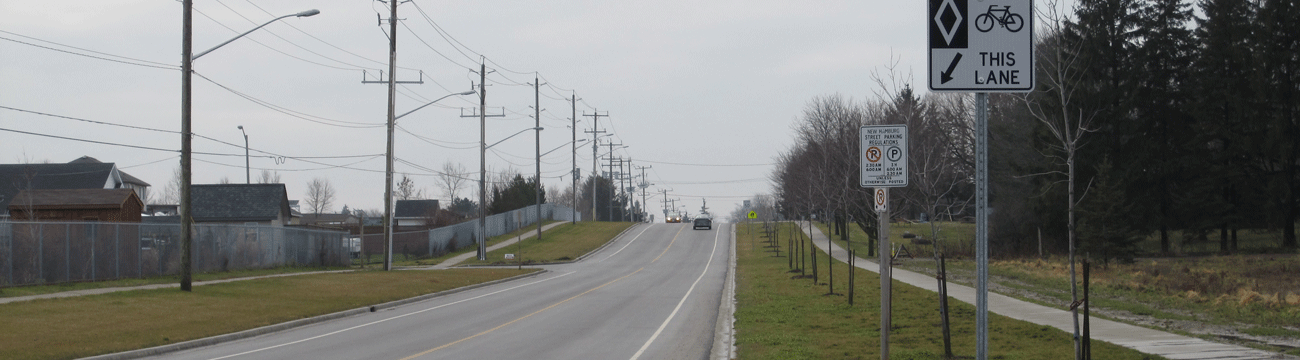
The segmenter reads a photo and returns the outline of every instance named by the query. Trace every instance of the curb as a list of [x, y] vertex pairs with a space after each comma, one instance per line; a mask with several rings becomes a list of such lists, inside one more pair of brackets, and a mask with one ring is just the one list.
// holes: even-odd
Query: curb
[[170, 353], [229, 342], [292, 329], [323, 322], [391, 308], [448, 295], [548, 273], [550, 271], [543, 269], [532, 273], [519, 275], [508, 278], [481, 283], [405, 299], [397, 300], [372, 306], [348, 310], [307, 318], [226, 334], [155, 347], [81, 358], [85, 360], [110, 360], [133, 359]]
[[720, 359], [727, 360], [734, 359], [736, 354], [734, 321], [736, 305], [735, 295], [736, 249], [735, 224], [732, 224], [729, 265], [727, 273], [722, 296], [719, 307], [719, 313], [715, 327], [714, 343], [710, 352], [710, 360], [716, 360]]

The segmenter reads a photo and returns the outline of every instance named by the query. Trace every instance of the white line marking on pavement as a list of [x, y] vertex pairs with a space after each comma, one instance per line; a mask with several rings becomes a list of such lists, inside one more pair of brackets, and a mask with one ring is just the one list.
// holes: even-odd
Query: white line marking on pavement
[[688, 290], [668, 317], [648, 340], [629, 360], [635, 360], [639, 358], [657, 338], [680, 310], [682, 306], [694, 289], [707, 273], [716, 252], [718, 245], [718, 240], [721, 232], [716, 230], [714, 244], [707, 263], [701, 274]]
[[210, 360], [217, 360], [231, 358], [286, 346], [300, 343], [325, 337], [368, 326], [385, 322], [438, 309], [444, 307], [482, 298], [511, 290], [544, 282], [564, 277], [572, 274], [575, 272], [570, 272], [552, 278], [544, 279], [489, 293], [441, 305], [418, 311], [371, 322], [304, 339], [230, 355], [214, 358]]
[[599, 262], [612, 257], [622, 251], [629, 246], [638, 239], [644, 232], [648, 231], [649, 228], [655, 226], [652, 224], [645, 227], [646, 228], [639, 233], [635, 237], [621, 248], [608, 256], [595, 262]]

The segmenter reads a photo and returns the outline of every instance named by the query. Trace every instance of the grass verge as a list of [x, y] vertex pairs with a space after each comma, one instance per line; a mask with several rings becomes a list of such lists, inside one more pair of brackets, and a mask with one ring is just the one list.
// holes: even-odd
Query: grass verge
[[[1289, 338], [1294, 341], [1300, 319], [1300, 291], [1299, 254], [1257, 254], [1141, 259], [1129, 264], [1093, 264], [1090, 289], [1093, 307], [1157, 320], [1186, 321], [1240, 329], [1244, 334]], [[990, 261], [990, 283], [1010, 290], [1000, 293], [1047, 306], [1059, 307], [1070, 302], [1068, 261], [1062, 257], [1035, 259], [1003, 259]], [[950, 281], [971, 286], [975, 270], [974, 260], [949, 258], [947, 262]], [[1214, 336], [1127, 317], [1121, 319], [1094, 311], [1094, 316], [1216, 341], [1224, 341]], [[910, 251], [917, 259], [899, 259], [899, 267], [923, 273], [935, 274], [930, 248]], [[851, 247], [866, 254], [867, 236], [856, 226], [850, 226]], [[1243, 345], [1300, 356], [1300, 349], [1279, 347], [1251, 341]], [[906, 226], [891, 225], [891, 238], [896, 247], [902, 237], [899, 229]], [[831, 233], [824, 223], [816, 223], [817, 227], [825, 234]], [[843, 247], [847, 244], [837, 238], [836, 243]], [[1078, 267], [1080, 283], [1082, 267]], [[1200, 327], [1188, 325], [1189, 330]]]
[[5, 359], [69, 359], [157, 346], [239, 331], [432, 293], [527, 273], [536, 270], [492, 269], [453, 269], [441, 271], [365, 271], [348, 273], [308, 275], [244, 281], [195, 287], [193, 292], [184, 292], [174, 289], [124, 291], [100, 295], [0, 304], [0, 351]]
[[[828, 294], [828, 266], [823, 252], [817, 262], [820, 282], [816, 283], [810, 278], [797, 278], [798, 272], [790, 272], [787, 250], [782, 242], [782, 257], [776, 257], [764, 247], [759, 224], [749, 233], [742, 222], [737, 232], [737, 279], [736, 342], [740, 359], [824, 359], [828, 358], [869, 359], [880, 358], [879, 278], [874, 272], [855, 269], [855, 305], [848, 305], [847, 293], [848, 287], [847, 264], [835, 262], [834, 286], [836, 294]], [[893, 285], [893, 313], [890, 340], [890, 354], [892, 359], [942, 359], [944, 355], [937, 294], [895, 281]], [[1069, 334], [1054, 328], [1011, 319], [990, 313], [990, 359], [1072, 359], [1073, 343]], [[949, 300], [953, 355], [968, 357], [974, 356], [974, 306], [954, 300]], [[1161, 359], [1096, 340], [1093, 355], [1100, 359]], [[781, 224], [783, 234], [796, 230], [792, 224]]]
[[[458, 249], [436, 257], [413, 257], [403, 254], [394, 253], [393, 257], [393, 262], [394, 266], [427, 266], [439, 264], [446, 260], [456, 256], [477, 251], [477, 247], [473, 246]], [[521, 234], [536, 231], [536, 225], [530, 225], [520, 228], [513, 232], [489, 238], [486, 243], [485, 247], [489, 247], [506, 240], [515, 238]], [[353, 264], [364, 268], [377, 267], [382, 268], [383, 262], [383, 254], [369, 254], [370, 260], [367, 262], [360, 259], [354, 259]], [[543, 220], [543, 226], [558, 222], [554, 220]]]
[[[158, 284], [179, 283], [179, 277], [175, 275], [105, 281], [64, 283], [45, 285], [24, 286], [5, 288], [0, 288], [0, 298], [39, 295], [71, 291], [107, 288], [128, 287]], [[191, 279], [195, 282], [283, 274], [323, 271], [347, 270], [347, 267], [280, 267], [282, 268], [241, 270], [221, 272], [195, 273]]]
[[[541, 241], [533, 238], [488, 253], [486, 262], [472, 258], [460, 264], [465, 265], [514, 265], [521, 261], [525, 264], [540, 264], [565, 261], [570, 261], [602, 246], [623, 231], [634, 224], [630, 222], [601, 222], [589, 221], [561, 225], [544, 232]], [[504, 254], [516, 254], [515, 260], [504, 260]]]

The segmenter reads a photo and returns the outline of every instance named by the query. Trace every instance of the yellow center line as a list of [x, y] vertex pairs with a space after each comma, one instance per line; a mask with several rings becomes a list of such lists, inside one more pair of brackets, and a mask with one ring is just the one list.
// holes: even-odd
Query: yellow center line
[[679, 236], [681, 232], [684, 227], [679, 227], [679, 231], [676, 233], [674, 237], [670, 243], [661, 254], [654, 259], [653, 259], [651, 263], [658, 262], [656, 261], [665, 254], [671, 247]]
[[454, 345], [492, 332], [558, 306], [562, 304], [624, 279], [633, 275], [644, 269], [643, 267], [622, 277], [613, 280], [574, 296], [551, 305], [547, 307], [493, 328], [453, 342], [400, 359], [402, 360], [411, 360]]

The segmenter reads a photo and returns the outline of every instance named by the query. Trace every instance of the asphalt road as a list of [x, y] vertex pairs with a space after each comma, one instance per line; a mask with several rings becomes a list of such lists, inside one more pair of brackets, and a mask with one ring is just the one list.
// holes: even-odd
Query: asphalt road
[[717, 223], [713, 230], [692, 230], [690, 224], [643, 224], [631, 229], [609, 246], [578, 263], [548, 266], [549, 273], [385, 310], [218, 345], [159, 356], [168, 359], [639, 359], [707, 359], [711, 348], [726, 271], [731, 234]]

